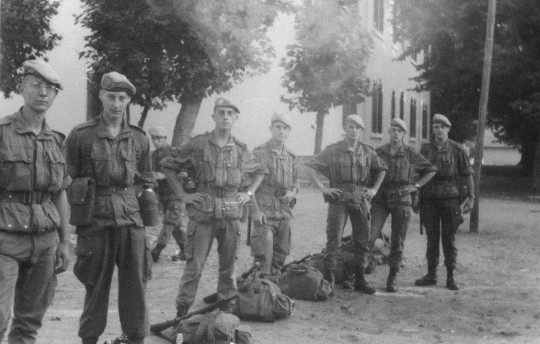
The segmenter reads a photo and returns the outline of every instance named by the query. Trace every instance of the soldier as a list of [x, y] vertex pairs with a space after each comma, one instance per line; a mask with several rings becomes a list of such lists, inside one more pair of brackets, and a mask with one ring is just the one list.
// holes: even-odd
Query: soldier
[[167, 136], [163, 127], [155, 126], [148, 130], [153, 144], [156, 149], [151, 155], [152, 167], [157, 184], [157, 188], [159, 199], [164, 211], [163, 226], [157, 239], [157, 243], [152, 252], [152, 257], [154, 262], [158, 262], [161, 252], [166, 246], [172, 234], [179, 248], [179, 253], [171, 257], [172, 260], [185, 260], [184, 249], [186, 217], [183, 212], [185, 208], [183, 204], [175, 199], [174, 191], [169, 185], [164, 174], [162, 172], [159, 164], [162, 159], [171, 153], [172, 148], [167, 142]]
[[277, 283], [281, 269], [290, 251], [290, 241], [291, 237], [290, 220], [293, 216], [291, 205], [298, 191], [298, 168], [296, 156], [284, 145], [291, 131], [290, 119], [285, 114], [273, 114], [270, 129], [272, 136], [271, 140], [255, 148], [253, 154], [256, 160], [264, 164], [269, 169], [269, 174], [265, 176], [263, 181], [255, 193], [255, 198], [260, 212], [255, 215], [253, 232], [251, 234], [251, 253], [254, 258], [254, 263], [259, 262], [262, 273]]
[[[361, 135], [365, 127], [361, 116], [354, 114], [346, 117], [344, 125], [345, 139], [327, 147], [312, 160], [305, 164], [313, 170], [308, 170], [309, 175], [318, 189], [322, 191], [325, 201], [329, 203], [326, 232], [327, 238], [324, 276], [330, 281], [334, 281], [333, 272], [335, 268], [337, 251], [340, 246], [345, 222], [348, 215], [351, 221], [355, 253], [355, 274], [354, 289], [366, 294], [375, 294], [375, 289], [369, 286], [364, 277], [364, 272], [369, 254], [370, 224], [370, 218], [369, 209], [371, 200], [377, 192], [384, 178], [387, 168], [385, 164], [377, 155], [373, 148], [361, 142]], [[329, 179], [330, 187], [325, 187], [317, 176], [317, 172]], [[375, 181], [373, 185], [369, 185], [373, 175]]]
[[[457, 250], [455, 243], [455, 234], [459, 226], [463, 221], [461, 214], [469, 212], [472, 208], [474, 199], [473, 170], [462, 146], [448, 138], [451, 124], [447, 117], [440, 114], [434, 114], [432, 122], [432, 128], [434, 139], [429, 143], [422, 145], [421, 152], [438, 170], [433, 179], [422, 188], [420, 210], [421, 221], [426, 228], [427, 240], [427, 250], [426, 255], [428, 267], [428, 274], [415, 281], [416, 286], [426, 286], [435, 285], [437, 281], [436, 271], [439, 260], [439, 241], [441, 238], [445, 260], [444, 264], [447, 268], [447, 277], [446, 288], [453, 290], [459, 290], [454, 278], [454, 271], [456, 266]], [[458, 182], [458, 177], [465, 177], [468, 193], [467, 198], [460, 207], [460, 188]]]
[[62, 151], [64, 144], [64, 135], [51, 130], [45, 118], [61, 87], [59, 77], [50, 65], [40, 60], [30, 60], [23, 63], [24, 74], [21, 82], [17, 88], [24, 100], [23, 106], [15, 113], [0, 119], [0, 205], [1, 209], [0, 224], [0, 343], [7, 330], [13, 309], [13, 317], [7, 343], [35, 343], [44, 315], [53, 298], [56, 281], [55, 273], [60, 273], [66, 270], [70, 259], [69, 249], [68, 204], [65, 190], [71, 180], [67, 174], [64, 157]]
[[75, 127], [67, 139], [67, 154], [68, 172], [73, 179], [91, 178], [95, 184], [95, 201], [90, 202], [94, 207], [89, 223], [79, 222], [75, 230], [78, 236], [76, 251], [78, 257], [73, 271], [86, 288], [84, 307], [80, 321], [79, 336], [84, 344], [95, 344], [105, 328], [107, 320], [110, 286], [115, 266], [118, 265], [118, 304], [121, 327], [127, 338], [126, 342], [134, 344], [143, 343], [148, 333], [148, 311], [146, 301], [146, 283], [151, 277], [151, 255], [149, 250], [137, 195], [142, 184], [153, 185], [148, 138], [143, 130], [128, 123], [125, 117], [127, 107], [136, 90], [132, 83], [123, 75], [116, 72], [111, 72], [103, 75], [99, 95], [103, 108], [102, 113], [97, 117]]
[[[371, 235], [370, 248], [373, 249], [376, 240], [379, 236], [389, 213], [392, 218], [391, 227], [390, 254], [388, 259], [389, 273], [386, 285], [386, 292], [396, 292], [396, 277], [401, 264], [406, 234], [411, 216], [413, 198], [417, 197], [418, 190], [436, 174], [436, 168], [420, 154], [415, 152], [413, 148], [405, 145], [403, 141], [407, 132], [407, 125], [402, 119], [393, 118], [388, 130], [390, 142], [376, 149], [377, 155], [388, 165], [388, 171], [378, 193], [373, 199], [371, 210]], [[413, 179], [420, 173], [421, 178], [413, 185]]]
[[[219, 273], [217, 291], [218, 299], [226, 299], [235, 295], [237, 291], [236, 280], [234, 272], [239, 234], [239, 219], [242, 214], [243, 205], [248, 202], [267, 172], [265, 167], [250, 160], [250, 155], [246, 145], [231, 135], [231, 130], [238, 119], [239, 109], [228, 100], [223, 98], [217, 98], [212, 116], [215, 123], [214, 131], [193, 137], [178, 148], [174, 148], [169, 156], [162, 160], [161, 167], [178, 199], [185, 202], [189, 217], [186, 236], [185, 251], [187, 262], [180, 284], [176, 304], [178, 317], [185, 315], [194, 301], [203, 268], [215, 237], [218, 241]], [[195, 168], [197, 188], [195, 193], [186, 193], [177, 176], [184, 163], [190, 159]], [[246, 173], [251, 173], [255, 176], [246, 191], [239, 191]], [[231, 302], [224, 310], [230, 311], [233, 305]]]

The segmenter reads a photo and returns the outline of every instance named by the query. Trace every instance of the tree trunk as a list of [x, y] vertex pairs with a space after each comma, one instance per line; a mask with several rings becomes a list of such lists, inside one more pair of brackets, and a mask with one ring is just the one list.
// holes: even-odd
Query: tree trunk
[[539, 140], [536, 142], [523, 140], [520, 150], [521, 155], [520, 164], [525, 176], [531, 176], [533, 169], [535, 157], [535, 149]]
[[186, 97], [185, 100], [181, 99], [181, 103], [182, 105], [176, 121], [174, 130], [173, 134], [172, 145], [173, 147], [177, 147], [187, 139], [190, 137], [196, 122], [200, 107], [203, 99], [199, 97], [193, 96], [195, 97]]
[[318, 112], [317, 114], [316, 121], [316, 125], [315, 144], [314, 153], [315, 155], [319, 153], [321, 151], [323, 134], [324, 123], [324, 119], [326, 114], [326, 112]]
[[102, 105], [99, 96], [99, 85], [94, 83], [93, 84], [94, 72], [90, 70], [87, 74], [87, 112], [86, 119], [89, 120], [97, 116], [101, 113], [102, 109]]
[[139, 119], [138, 126], [141, 128], [143, 128], [147, 117], [150, 106], [150, 104], [146, 104], [143, 109], [143, 110], [141, 114], [140, 121]]
[[[536, 191], [540, 191], [540, 139], [538, 139], [536, 143], [536, 151], [534, 155], [534, 161], [532, 173], [533, 183], [533, 190]], [[540, 128], [538, 128], [538, 133], [540, 133]]]

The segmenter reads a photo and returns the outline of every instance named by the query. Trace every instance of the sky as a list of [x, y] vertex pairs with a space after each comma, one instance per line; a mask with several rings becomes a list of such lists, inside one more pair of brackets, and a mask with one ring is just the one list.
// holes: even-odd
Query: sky
[[[297, 111], [289, 111], [288, 106], [280, 101], [280, 96], [287, 92], [281, 85], [281, 79], [284, 71], [279, 65], [281, 58], [285, 56], [286, 46], [294, 42], [294, 20], [292, 16], [280, 15], [268, 33], [276, 49], [276, 57], [272, 62], [272, 68], [268, 73], [257, 77], [248, 78], [228, 92], [205, 99], [202, 103], [193, 136], [214, 129], [211, 117], [214, 102], [217, 97], [226, 97], [239, 107], [241, 113], [233, 133], [251, 148], [268, 140], [270, 135], [269, 128], [271, 115], [276, 112], [287, 113], [291, 119], [292, 131], [287, 144], [298, 155], [309, 155], [313, 153], [315, 133], [315, 113], [302, 114]], [[50, 64], [58, 73], [62, 81], [64, 90], [60, 91], [53, 105], [46, 116], [51, 127], [67, 135], [74, 126], [86, 120], [86, 77], [87, 61], [78, 58], [78, 54], [84, 49], [84, 36], [90, 32], [81, 26], [75, 24], [75, 14], [82, 13], [81, 2], [71, 0], [63, 0], [60, 5], [58, 14], [52, 20], [52, 28], [63, 37], [58, 46], [46, 54]], [[163, 126], [170, 134], [170, 140], [180, 108], [179, 104], [171, 103], [163, 111], [150, 110], [144, 128], [146, 130], [155, 125]], [[334, 109], [326, 116], [323, 146], [341, 139], [341, 109]], [[22, 104], [22, 98], [15, 94], [9, 99], [0, 98], [1, 117], [17, 111]], [[137, 123], [141, 109], [133, 106], [132, 111], [132, 123]]]

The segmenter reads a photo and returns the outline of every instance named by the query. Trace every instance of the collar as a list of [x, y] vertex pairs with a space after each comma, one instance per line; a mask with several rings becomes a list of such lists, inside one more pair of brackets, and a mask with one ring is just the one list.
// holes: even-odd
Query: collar
[[[116, 139], [110, 133], [106, 125], [103, 120], [102, 115], [100, 115], [98, 119], [97, 133], [98, 137], [104, 138], [108, 138], [113, 140]], [[131, 130], [124, 117], [121, 124], [121, 128], [117, 137], [116, 138], [121, 138], [125, 136], [130, 136], [131, 134]]]
[[[209, 142], [210, 142], [219, 147], [220, 147], [216, 140], [216, 137], [215, 130], [212, 130], [209, 134]], [[222, 148], [229, 147], [233, 147], [235, 146], [235, 142], [232, 134], [230, 134], [228, 139], [226, 143]]]
[[341, 143], [341, 150], [345, 151], [346, 152], [358, 152], [360, 148], [361, 144], [361, 142], [359, 139], [357, 142], [356, 148], [354, 149], [348, 146], [347, 142], [346, 140], [342, 140]]
[[[405, 154], [405, 148], [403, 144], [402, 144], [397, 151], [393, 156], [404, 156]], [[383, 146], [382, 150], [387, 154], [392, 157], [391, 152], [391, 145], [392, 144], [388, 143], [387, 144]]]
[[448, 138], [440, 147], [439, 149], [439, 147], [435, 141], [436, 140], [432, 140], [431, 142], [434, 147], [440, 152], [444, 152], [448, 151], [450, 143], [450, 141]]
[[[27, 121], [24, 117], [22, 113], [22, 106], [16, 116], [15, 123], [15, 129], [17, 133], [21, 134], [34, 133], [31, 129]], [[36, 136], [39, 138], [48, 138], [53, 136], [53, 133], [46, 121], [46, 119], [44, 119], [42, 124], [42, 128], [41, 132]]]
[[269, 151], [275, 152], [278, 155], [285, 155], [283, 154], [287, 152], [286, 148], [284, 144], [280, 145], [276, 144], [273, 140], [269, 140], [266, 144], [267, 148], [268, 146]]

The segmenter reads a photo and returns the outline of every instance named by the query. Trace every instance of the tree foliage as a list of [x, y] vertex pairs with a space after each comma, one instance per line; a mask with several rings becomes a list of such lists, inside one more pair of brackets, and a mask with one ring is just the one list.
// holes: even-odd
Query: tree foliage
[[37, 0], [2, 0], [0, 3], [1, 12], [0, 47], [0, 88], [6, 98], [8, 98], [12, 92], [17, 92], [16, 87], [18, 81], [17, 72], [25, 60], [38, 57], [43, 57], [44, 53], [56, 46], [61, 37], [52, 31], [50, 25], [51, 18], [58, 13], [57, 9], [59, 5], [59, 1]]
[[[365, 75], [365, 63], [369, 57], [371, 45], [371, 39], [368, 33], [363, 28], [358, 14], [356, 2], [352, 1], [346, 1], [306, 1], [296, 16], [296, 43], [288, 46], [287, 56], [281, 61], [281, 66], [285, 68], [285, 73], [282, 84], [287, 90], [289, 94], [282, 97], [282, 101], [288, 104], [291, 109], [295, 108], [302, 112], [317, 112], [317, 126], [315, 152], [320, 151], [322, 140], [322, 131], [324, 116], [329, 112], [330, 108], [348, 103], [360, 103], [368, 93], [369, 82]], [[324, 21], [320, 18], [332, 18]]]

